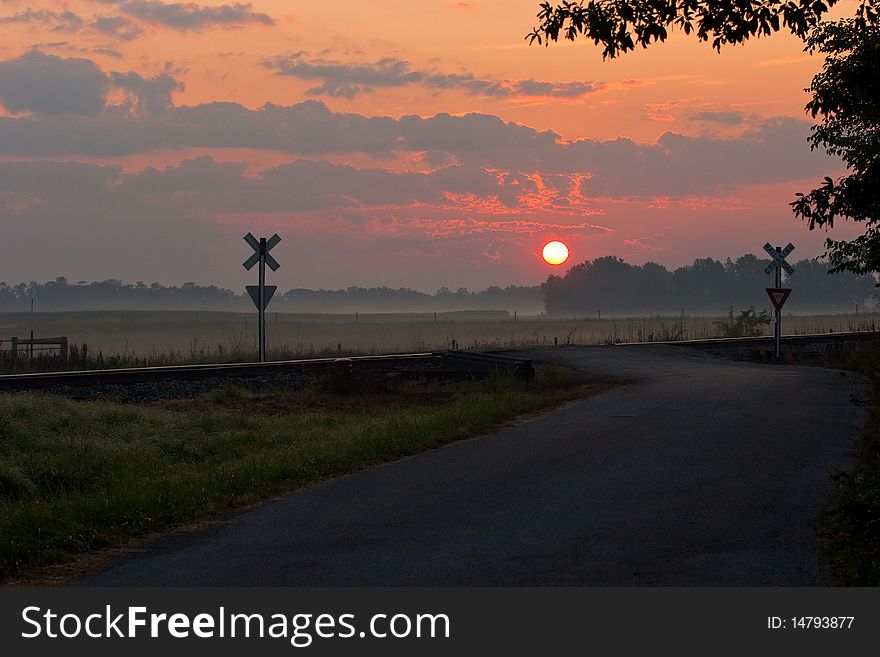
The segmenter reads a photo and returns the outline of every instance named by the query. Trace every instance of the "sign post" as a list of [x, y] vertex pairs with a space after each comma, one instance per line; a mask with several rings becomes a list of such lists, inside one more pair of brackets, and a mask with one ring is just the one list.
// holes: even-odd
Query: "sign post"
[[775, 309], [775, 358], [779, 360], [781, 351], [781, 310], [792, 289], [782, 288], [782, 270], [791, 275], [794, 271], [793, 267], [784, 259], [796, 248], [790, 243], [784, 248], [780, 247], [773, 247], [768, 243], [764, 245], [764, 250], [771, 256], [772, 261], [765, 269], [765, 274], [775, 270], [775, 288], [765, 288]]
[[252, 269], [254, 265], [258, 264], [258, 286], [245, 286], [258, 311], [259, 323], [259, 362], [266, 362], [265, 310], [276, 290], [277, 286], [266, 286], [265, 281], [265, 266], [268, 265], [274, 272], [281, 266], [268, 252], [282, 240], [276, 233], [270, 238], [256, 238], [250, 232], [243, 238], [255, 251], [243, 264], [246, 270]]

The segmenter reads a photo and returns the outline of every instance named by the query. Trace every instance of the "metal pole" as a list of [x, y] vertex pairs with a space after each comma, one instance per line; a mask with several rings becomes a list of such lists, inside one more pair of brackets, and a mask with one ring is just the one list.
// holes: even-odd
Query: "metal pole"
[[[775, 359], [780, 359], [781, 324], [781, 312], [777, 307], [776, 311], [775, 334]], [[775, 274], [775, 286], [778, 290], [782, 285], [782, 266], [777, 266]], [[781, 247], [776, 247], [777, 253], [782, 251]]]
[[31, 297], [30, 302], [31, 309], [30, 314], [30, 337], [29, 356], [29, 360], [33, 361], [34, 349], [34, 299], [35, 298]]
[[266, 362], [265, 317], [265, 270], [266, 248], [266, 238], [260, 238], [259, 266], [259, 289], [258, 293], [259, 313], [259, 362]]

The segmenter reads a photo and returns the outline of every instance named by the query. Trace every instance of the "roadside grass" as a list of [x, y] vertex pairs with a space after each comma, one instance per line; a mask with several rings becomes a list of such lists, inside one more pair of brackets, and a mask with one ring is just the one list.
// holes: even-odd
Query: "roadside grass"
[[527, 415], [620, 385], [613, 381], [588, 382], [571, 371], [547, 366], [529, 383], [508, 376], [456, 384], [408, 385], [392, 392], [376, 391], [361, 395], [337, 396], [315, 390], [296, 393], [255, 394], [227, 388], [197, 399], [139, 405], [100, 401], [78, 402], [58, 397], [23, 394], [0, 395], [0, 565], [0, 582], [35, 566], [63, 562], [78, 554], [123, 543], [126, 539], [204, 519], [325, 478], [400, 458], [483, 433]]
[[836, 485], [829, 505], [819, 520], [819, 534], [821, 542], [837, 583], [850, 586], [880, 586], [880, 344], [856, 346], [840, 365], [869, 377], [873, 388], [870, 403], [870, 414], [863, 433], [854, 471], [834, 474]]

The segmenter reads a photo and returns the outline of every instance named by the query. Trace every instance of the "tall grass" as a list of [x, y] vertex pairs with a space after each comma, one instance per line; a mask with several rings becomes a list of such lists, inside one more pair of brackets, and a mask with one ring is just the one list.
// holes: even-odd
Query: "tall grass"
[[[269, 356], [272, 360], [450, 349], [512, 348], [574, 344], [587, 345], [663, 341], [725, 337], [720, 321], [728, 317], [690, 315], [635, 317], [522, 317], [494, 320], [412, 318], [395, 320], [382, 316], [328, 320], [325, 315], [308, 321], [297, 316], [271, 313], [267, 327]], [[197, 321], [192, 313], [137, 312], [114, 313], [83, 313], [44, 314], [37, 322], [37, 335], [68, 335], [71, 343], [69, 363], [63, 364], [49, 354], [33, 359], [19, 358], [14, 368], [8, 351], [8, 337], [25, 334], [25, 316], [0, 317], [0, 339], [7, 339], [0, 347], [0, 373], [67, 368], [81, 369], [252, 361], [256, 359], [256, 335], [253, 318], [235, 313], [209, 313]], [[783, 331], [789, 335], [877, 329], [880, 314], [783, 316]], [[764, 332], [773, 333], [770, 325]]]
[[838, 583], [853, 586], [880, 586], [880, 345], [864, 344], [854, 348], [839, 365], [860, 372], [871, 381], [873, 390], [870, 405], [870, 415], [865, 427], [857, 455], [857, 463], [854, 471], [837, 473], [834, 477], [836, 484], [831, 502], [820, 520], [819, 532], [825, 552]]

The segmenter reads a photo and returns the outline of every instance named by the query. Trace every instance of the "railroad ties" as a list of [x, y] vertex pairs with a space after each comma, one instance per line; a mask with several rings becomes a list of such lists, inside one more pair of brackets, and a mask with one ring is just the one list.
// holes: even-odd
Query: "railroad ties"
[[277, 361], [262, 363], [244, 363], [173, 366], [16, 374], [0, 376], [0, 391], [133, 385], [161, 381], [181, 381], [212, 378], [241, 379], [273, 375], [298, 374], [327, 377], [339, 392], [350, 392], [365, 380], [379, 381], [393, 379], [465, 380], [486, 377], [494, 374], [511, 375], [525, 379], [534, 378], [534, 368], [530, 360], [510, 357], [492, 353], [452, 351], [403, 354]]

